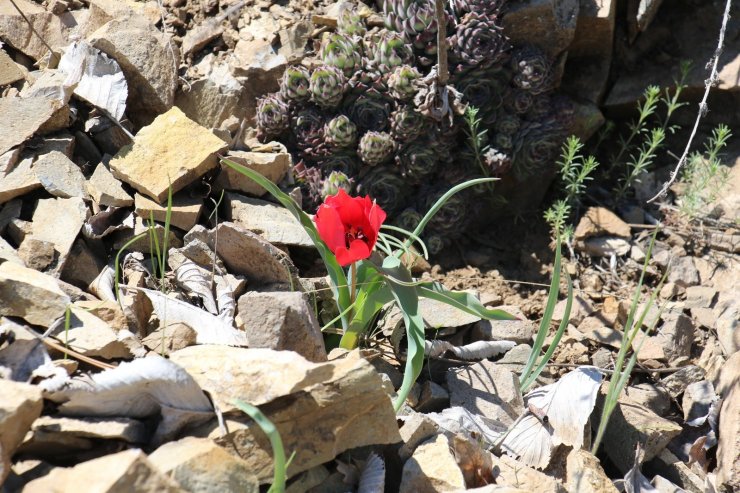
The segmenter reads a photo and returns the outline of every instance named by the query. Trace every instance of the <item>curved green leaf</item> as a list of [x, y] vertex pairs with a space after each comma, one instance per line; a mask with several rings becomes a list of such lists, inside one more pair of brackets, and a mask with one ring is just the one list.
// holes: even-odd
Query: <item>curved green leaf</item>
[[467, 313], [489, 320], [518, 320], [516, 317], [502, 310], [490, 309], [486, 307], [472, 294], [465, 292], [459, 292], [447, 290], [439, 283], [425, 283], [418, 288], [418, 293], [422, 297], [445, 303]]
[[[251, 179], [264, 188], [287, 209], [291, 212], [305, 230], [317, 249], [327, 269], [331, 282], [331, 287], [340, 312], [344, 312], [351, 303], [350, 291], [345, 273], [333, 254], [320, 237], [312, 220], [289, 195], [284, 193], [272, 182], [256, 171], [224, 158], [220, 158], [222, 162], [233, 169]], [[343, 328], [347, 330], [349, 323], [347, 317], [341, 317]]]

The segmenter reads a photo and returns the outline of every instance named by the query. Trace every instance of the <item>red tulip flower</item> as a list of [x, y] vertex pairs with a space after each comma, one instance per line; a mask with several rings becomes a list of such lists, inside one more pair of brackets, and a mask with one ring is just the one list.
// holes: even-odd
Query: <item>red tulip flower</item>
[[386, 217], [386, 213], [373, 201], [368, 197], [351, 197], [341, 188], [336, 195], [327, 197], [324, 203], [319, 207], [314, 219], [320, 236], [334, 255], [340, 265], [347, 266], [359, 260], [369, 258], [376, 243], [380, 228]]

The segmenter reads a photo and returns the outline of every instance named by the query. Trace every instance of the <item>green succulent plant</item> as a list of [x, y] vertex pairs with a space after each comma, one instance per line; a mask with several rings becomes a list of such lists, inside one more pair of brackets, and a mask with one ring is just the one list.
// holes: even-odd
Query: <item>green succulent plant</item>
[[411, 141], [422, 134], [430, 122], [410, 105], [405, 105], [398, 108], [391, 116], [391, 135], [397, 140], [403, 142]]
[[347, 35], [339, 33], [333, 33], [326, 36], [322, 43], [320, 51], [320, 57], [325, 64], [340, 69], [348, 79], [363, 67], [363, 57], [360, 45], [356, 40]]
[[439, 163], [439, 156], [427, 138], [419, 141], [415, 141], [402, 147], [396, 158], [396, 162], [403, 176], [411, 183], [419, 184], [424, 182], [428, 177], [432, 176], [435, 172]]
[[357, 189], [358, 193], [362, 195], [368, 195], [374, 199], [389, 215], [393, 216], [402, 210], [408, 200], [409, 187], [405, 179], [398, 174], [391, 168], [383, 166], [379, 166], [368, 169], [365, 173], [360, 175], [358, 182]]
[[366, 25], [364, 20], [355, 7], [347, 2], [346, 2], [341, 5], [337, 21], [337, 28], [339, 32], [347, 35], [360, 37], [364, 35], [367, 30]]
[[395, 32], [389, 31], [383, 31], [373, 38], [369, 43], [372, 47], [372, 61], [374, 65], [381, 74], [387, 74], [397, 67], [409, 64], [413, 59], [413, 53], [410, 47], [401, 35]]
[[328, 143], [338, 148], [349, 148], [354, 146], [357, 142], [357, 126], [345, 115], [338, 115], [329, 121], [326, 125], [325, 133]]
[[311, 99], [314, 103], [323, 108], [334, 109], [342, 102], [343, 95], [347, 88], [347, 82], [343, 72], [338, 68], [328, 65], [323, 65], [313, 70], [311, 74], [310, 81], [309, 90], [311, 94]]
[[417, 92], [420, 85], [421, 74], [415, 67], [408, 65], [400, 65], [394, 69], [389, 76], [387, 84], [391, 94], [397, 101], [409, 101], [413, 99]]
[[488, 67], [502, 60], [509, 48], [509, 44], [503, 33], [503, 28], [497, 24], [497, 18], [493, 16], [472, 12], [465, 15], [457, 26], [455, 33], [449, 40], [451, 51], [451, 60], [455, 65], [455, 71], [462, 72], [478, 67]]
[[340, 171], [332, 171], [323, 181], [321, 194], [323, 199], [329, 196], [336, 195], [339, 191], [341, 189], [348, 193], [351, 191], [352, 185], [351, 179], [344, 173]]
[[273, 94], [260, 98], [257, 102], [256, 116], [258, 131], [262, 136], [269, 138], [276, 136], [288, 129], [290, 123], [289, 108], [278, 96]]
[[390, 116], [393, 101], [382, 93], [374, 89], [370, 89], [363, 92], [359, 92], [346, 99], [344, 109], [347, 114], [360, 131], [372, 131], [379, 132], [387, 130], [390, 125]]
[[366, 164], [370, 166], [375, 166], [389, 160], [395, 149], [395, 142], [390, 134], [383, 132], [379, 132], [369, 131], [361, 137], [358, 148], [358, 154], [361, 160]]
[[286, 69], [281, 80], [280, 87], [280, 96], [286, 101], [290, 101], [300, 103], [308, 101], [310, 96], [309, 89], [309, 74], [308, 70], [301, 66], [291, 66]]
[[547, 56], [538, 48], [532, 46], [528, 46], [517, 50], [512, 54], [511, 61], [511, 65], [515, 73], [513, 80], [514, 85], [529, 92], [534, 95], [541, 94], [551, 90], [554, 82], [552, 70], [552, 64]]

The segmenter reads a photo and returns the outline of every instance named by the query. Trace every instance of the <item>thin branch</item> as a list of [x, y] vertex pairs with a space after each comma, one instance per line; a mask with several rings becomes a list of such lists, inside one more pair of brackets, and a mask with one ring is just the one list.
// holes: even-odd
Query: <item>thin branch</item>
[[35, 28], [31, 22], [17, 4], [14, 0], [9, 0], [13, 6], [21, 16], [28, 25], [32, 31], [49, 51], [50, 53], [50, 63], [57, 57], [52, 48], [45, 40]]
[[449, 78], [449, 74], [447, 57], [446, 36], [446, 18], [444, 0], [435, 0], [435, 14], [437, 21], [437, 51], [438, 59], [437, 76], [440, 87], [444, 87], [447, 83]]
[[682, 168], [685, 164], [689, 151], [697, 132], [698, 127], [702, 118], [708, 111], [707, 101], [711, 88], [718, 82], [718, 73], [717, 68], [723, 49], [725, 34], [731, 4], [731, 0], [726, 0], [726, 4], [718, 39], [718, 44], [712, 59], [707, 63], [712, 67], [709, 77], [705, 82], [705, 91], [702, 99], [699, 105], [699, 110], [690, 136], [687, 143], [684, 151], [675, 168], [671, 173], [669, 180], [665, 183], [660, 191], [653, 197], [646, 202], [651, 203], [666, 194], [668, 190], [676, 181]]

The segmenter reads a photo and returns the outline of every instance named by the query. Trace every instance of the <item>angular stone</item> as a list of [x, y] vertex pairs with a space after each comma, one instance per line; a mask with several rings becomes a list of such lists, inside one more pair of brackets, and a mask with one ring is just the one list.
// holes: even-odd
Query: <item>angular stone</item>
[[687, 386], [682, 399], [682, 406], [684, 414], [684, 421], [688, 423], [694, 420], [706, 417], [709, 413], [710, 407], [712, 403], [716, 398], [714, 388], [711, 382], [705, 380], [693, 383]]
[[[673, 438], [681, 432], [682, 428], [673, 422], [659, 416], [647, 408], [635, 403], [623, 396], [619, 399], [608, 423], [603, 442], [610, 445], [603, 449], [609, 457], [622, 473], [629, 471], [634, 465], [634, 453], [635, 447], [638, 442], [642, 444], [646, 462], [659, 454]], [[604, 404], [604, 397], [602, 393], [597, 399], [597, 406], [599, 415]]]
[[694, 338], [695, 327], [693, 321], [688, 317], [682, 314], [676, 315], [669, 314], [666, 318], [657, 335], [653, 336], [659, 343], [662, 347], [667, 361], [673, 366], [677, 366], [687, 361], [691, 353], [691, 348]]
[[272, 451], [267, 438], [255, 423], [244, 416], [234, 405], [235, 398], [258, 406], [275, 425], [283, 438], [285, 450], [297, 452], [288, 470], [289, 477], [333, 459], [344, 450], [367, 445], [397, 443], [400, 438], [390, 397], [383, 388], [380, 376], [368, 362], [355, 353], [329, 363], [311, 363], [294, 352], [201, 345], [187, 348], [170, 354], [171, 360], [183, 367], [212, 398], [221, 411], [230, 418], [227, 422], [229, 432], [224, 436], [215, 421], [201, 431], [218, 438], [215, 442], [249, 462], [250, 469], [262, 482], [272, 479], [273, 470]]
[[25, 141], [37, 132], [40, 134], [52, 132], [66, 127], [68, 123], [68, 106], [60, 100], [43, 97], [30, 97], [26, 98], [0, 98], [0, 114], [14, 114], [12, 119], [0, 119], [0, 155]]
[[[167, 111], [172, 107], [178, 82], [177, 67], [180, 59], [177, 46], [168, 35], [161, 32], [143, 18], [132, 13], [115, 17], [89, 36], [88, 40], [92, 45], [118, 62], [126, 78], [129, 92], [127, 103], [129, 114], [153, 116]], [[191, 149], [198, 149], [195, 145]]]
[[691, 286], [686, 289], [686, 299], [683, 306], [690, 309], [701, 308], [711, 308], [715, 300], [717, 294], [717, 290], [711, 287], [705, 286]]
[[18, 67], [9, 55], [2, 49], [0, 49], [0, 87], [12, 84], [24, 78], [23, 72]]
[[740, 301], [736, 298], [728, 303], [719, 303], [715, 312], [720, 312], [715, 324], [717, 332], [718, 339], [723, 352], [726, 356], [730, 356], [740, 350]]
[[161, 327], [148, 335], [142, 340], [142, 344], [150, 350], [159, 353], [168, 353], [182, 349], [196, 344], [197, 338], [197, 332], [189, 326], [183, 323], [168, 323], [166, 327]]
[[418, 445], [433, 436], [437, 434], [439, 427], [433, 420], [426, 415], [421, 413], [411, 413], [405, 420], [399, 431], [404, 444], [399, 448], [399, 456], [404, 462], [411, 456]]
[[684, 462], [666, 448], [654, 459], [645, 466], [650, 470], [658, 473], [667, 478], [682, 488], [679, 493], [687, 492], [694, 493], [706, 493], [705, 483], [705, 479], [701, 478]]
[[696, 286], [700, 283], [700, 279], [698, 270], [695, 265], [692, 257], [685, 256], [674, 259], [670, 266], [670, 270], [667, 279], [668, 282], [673, 282], [684, 287]]
[[717, 454], [718, 462], [716, 484], [718, 488], [724, 488], [737, 491], [740, 487], [740, 419], [723, 419], [723, 417], [732, 417], [740, 407], [740, 352], [735, 352], [728, 360], [721, 370], [717, 387], [717, 391], [723, 400], [720, 412], [719, 439]]
[[502, 21], [505, 33], [514, 45], [534, 44], [554, 58], [568, 48], [575, 35], [577, 18], [579, 11], [579, 0], [556, 1], [552, 0], [527, 0], [510, 5]]
[[33, 169], [37, 178], [43, 187], [52, 195], [56, 197], [63, 198], [78, 197], [83, 199], [88, 198], [88, 194], [85, 188], [85, 178], [80, 168], [61, 152], [54, 151], [40, 157], [34, 164]]
[[681, 488], [660, 475], [655, 475], [652, 480], [651, 484], [657, 491], [657, 493], [683, 493], [686, 491]]
[[438, 412], [449, 406], [449, 394], [445, 388], [430, 380], [425, 380], [421, 387], [421, 391], [419, 396], [418, 403], [415, 408], [418, 412]]
[[233, 115], [239, 118], [243, 116], [246, 104], [244, 87], [242, 81], [232, 76], [228, 63], [217, 64], [207, 76], [190, 83], [188, 90], [184, 90], [177, 93], [175, 104], [190, 118], [199, 124], [207, 128], [219, 128], [223, 122]]
[[51, 242], [39, 240], [29, 237], [22, 242], [18, 250], [18, 255], [24, 262], [26, 266], [34, 270], [43, 271], [53, 264], [56, 256], [54, 246]]
[[566, 487], [569, 493], [591, 492], [596, 493], [617, 493], [617, 489], [604, 471], [598, 459], [586, 450], [580, 449], [573, 449], [568, 454], [566, 461]]
[[[150, 227], [148, 219], [136, 216], [134, 226], [134, 231], [126, 230], [117, 236], [114, 245], [114, 249], [120, 249], [135, 236], [149, 231]], [[142, 237], [130, 244], [127, 248], [133, 251], [139, 251], [145, 253], [152, 253], [154, 247], [156, 251], [156, 245], [151, 245], [149, 233], [146, 236]], [[180, 248], [183, 244], [181, 237], [170, 227], [167, 243], [168, 248]], [[154, 234], [156, 235], [159, 248], [163, 248], [165, 235], [165, 230], [164, 225], [154, 222]]]
[[625, 390], [625, 396], [634, 402], [651, 410], [660, 416], [665, 416], [670, 409], [671, 403], [669, 395], [664, 391], [649, 383], [642, 383], [632, 386], [628, 386]]
[[[570, 314], [569, 322], [577, 327], [584, 318], [592, 314], [595, 310], [592, 303], [588, 299], [584, 298], [577, 294], [573, 299]], [[563, 321], [567, 300], [562, 300], [556, 304], [553, 312], [552, 319], [555, 322]]]
[[274, 244], [292, 246], [313, 247], [313, 242], [300, 224], [286, 208], [263, 200], [244, 197], [233, 193], [227, 193], [225, 199], [227, 210], [227, 219], [259, 235], [267, 241]]
[[73, 305], [71, 310], [70, 327], [68, 331], [63, 328], [57, 335], [66, 341], [70, 348], [86, 356], [108, 359], [129, 359], [134, 356], [133, 352], [143, 355], [144, 351], [137, 339], [127, 330], [116, 332], [104, 321], [83, 309]]
[[[255, 170], [271, 181], [276, 184], [284, 179], [292, 163], [292, 159], [290, 153], [268, 153], [237, 151], [230, 151], [225, 158], [246, 167]], [[225, 164], [220, 163], [221, 170], [214, 185], [227, 189], [242, 192], [259, 197], [267, 193], [265, 189], [252, 180]]]
[[259, 483], [256, 477], [252, 474], [246, 461], [230, 454], [212, 440], [204, 438], [187, 437], [180, 440], [164, 444], [150, 454], [149, 461], [160, 471], [176, 481], [185, 491], [194, 492], [235, 492], [240, 491], [257, 493], [259, 489]]
[[[23, 383], [0, 379], [0, 394], [2, 398], [0, 402], [0, 485], [4, 482], [10, 471], [10, 460], [16, 449], [22, 442], [26, 433], [30, 429], [33, 422], [39, 417], [42, 410], [42, 401], [41, 388]], [[0, 265], [1, 270], [4, 265]]]
[[267, 242], [259, 236], [233, 223], [225, 222], [218, 225], [217, 230], [218, 239], [216, 252], [223, 261], [231, 273], [245, 275], [249, 282], [254, 282], [266, 284], [283, 284], [288, 285], [292, 283], [298, 284], [296, 275], [297, 271], [289, 257], [281, 250]]
[[621, 347], [623, 333], [617, 330], [606, 326], [600, 317], [590, 316], [583, 319], [583, 321], [579, 324], [577, 329], [586, 339], [618, 349]]
[[81, 300], [73, 302], [75, 306], [104, 321], [113, 329], [117, 331], [128, 329], [126, 318], [121, 308], [117, 302], [110, 300]]
[[73, 245], [70, 251], [61, 274], [61, 279], [66, 282], [86, 289], [100, 273], [105, 265], [102, 259], [93, 253], [82, 238], [78, 238]]
[[522, 413], [524, 404], [519, 388], [519, 381], [512, 372], [502, 366], [488, 360], [484, 360], [471, 366], [449, 370], [446, 378], [448, 389], [450, 393], [450, 405], [463, 407], [473, 413], [483, 415], [489, 418], [497, 420], [509, 425]]
[[612, 236], [626, 238], [631, 237], [631, 228], [624, 221], [611, 211], [602, 207], [590, 207], [581, 219], [575, 231], [574, 238], [579, 241], [598, 236]]
[[134, 202], [130, 194], [124, 190], [120, 181], [116, 179], [108, 168], [104, 163], [98, 163], [87, 185], [87, 190], [95, 202], [102, 206], [127, 207], [133, 204]]
[[38, 493], [79, 491], [80, 485], [84, 485], [85, 490], [103, 493], [118, 493], [124, 491], [135, 491], [143, 493], [179, 493], [183, 491], [176, 482], [157, 470], [142, 451], [137, 449], [131, 449], [81, 463], [71, 468], [55, 468], [47, 475], [29, 482], [24, 489], [24, 493]]
[[238, 301], [237, 328], [246, 331], [249, 347], [294, 351], [310, 361], [319, 362], [326, 361], [327, 357], [322, 335], [312, 307], [307, 302], [305, 295], [300, 292], [256, 292], [252, 291], [241, 296]]
[[450, 438], [443, 434], [439, 434], [434, 438], [418, 446], [409, 460], [404, 464], [399, 493], [430, 493], [454, 491], [465, 488], [465, 481], [452, 450]]
[[4, 176], [8, 174], [17, 164], [21, 156], [21, 152], [24, 146], [20, 145], [1, 154], [0, 155], [0, 174]]
[[168, 184], [171, 184], [173, 194], [199, 178], [218, 164], [216, 154], [225, 148], [226, 144], [212, 133], [186, 117], [180, 109], [174, 107], [158, 117], [149, 126], [142, 128], [135, 137], [133, 146], [126, 146], [111, 160], [110, 167], [115, 177], [129, 183], [140, 192], [161, 203], [166, 199], [168, 192]]
[[148, 432], [144, 422], [130, 418], [112, 417], [101, 418], [42, 416], [35, 421], [31, 428], [31, 433], [27, 435], [22, 447], [24, 453], [53, 458], [55, 454], [61, 454], [70, 452], [65, 445], [79, 443], [93, 445], [90, 439], [101, 440], [114, 440], [134, 444], [142, 444], [148, 441]]
[[[203, 205], [203, 200], [195, 197], [192, 197], [185, 193], [180, 193], [172, 197], [172, 202], [170, 224], [185, 231], [189, 231], [198, 221]], [[151, 213], [155, 221], [164, 223], [166, 219], [167, 209], [167, 198], [162, 205], [161, 205], [139, 194], [134, 195], [135, 212], [140, 216], [148, 219]]]
[[[67, 34], [62, 17], [47, 11], [40, 5], [28, 0], [16, 0], [15, 2], [27, 17], [33, 27], [28, 24], [13, 6], [11, 2], [0, 2], [0, 37], [3, 41], [24, 54], [37, 61], [49, 52], [45, 44], [49, 44], [53, 48], [59, 48], [67, 45]], [[34, 34], [34, 30], [40, 34]], [[39, 39], [39, 35], [44, 40]]]
[[90, 213], [83, 199], [75, 197], [65, 199], [58, 198], [39, 200], [33, 216], [31, 237], [37, 240], [52, 242], [59, 258], [54, 272], [60, 272], [77, 236]]
[[64, 314], [67, 306], [70, 302], [70, 298], [62, 291], [54, 278], [12, 262], [5, 262], [0, 265], [0, 298], [4, 301], [0, 306], [0, 315], [20, 317], [32, 324], [47, 327]]
[[496, 484], [521, 487], [526, 485], [528, 491], [540, 493], [565, 493], [566, 490], [561, 483], [554, 478], [542, 472], [529, 467], [518, 461], [506, 455], [499, 457], [493, 457], [493, 463], [494, 477]]
[[5, 261], [13, 262], [22, 266], [25, 266], [25, 262], [17, 254], [16, 249], [11, 246], [6, 240], [0, 237], [0, 260]]
[[[6, 174], [0, 174], [0, 204], [21, 196], [29, 192], [42, 187], [42, 186], [32, 169], [33, 161], [30, 157], [22, 161]], [[0, 125], [2, 125], [2, 119], [0, 119]]]
[[[478, 340], [490, 340], [495, 341], [504, 340], [522, 344], [531, 342], [535, 329], [534, 324], [528, 320], [481, 320], [473, 326], [473, 337]], [[502, 309], [507, 310], [503, 306]]]
[[705, 378], [705, 371], [697, 365], [689, 365], [682, 368], [671, 375], [664, 378], [660, 381], [659, 388], [664, 389], [673, 399], [677, 399], [686, 389], [690, 384], [701, 381]]
[[610, 237], [594, 237], [582, 242], [576, 243], [576, 247], [589, 255], [599, 257], [609, 257], [613, 255], [620, 256], [626, 255], [630, 252], [631, 248], [630, 242], [622, 238]]

